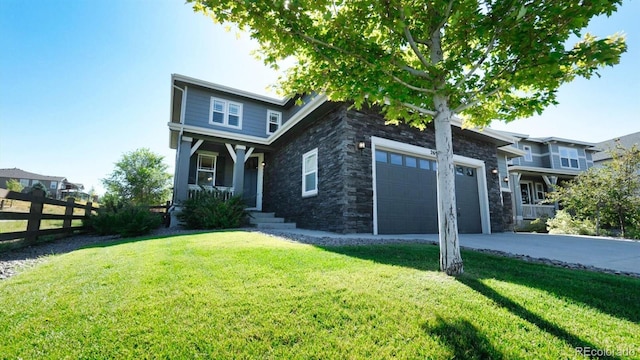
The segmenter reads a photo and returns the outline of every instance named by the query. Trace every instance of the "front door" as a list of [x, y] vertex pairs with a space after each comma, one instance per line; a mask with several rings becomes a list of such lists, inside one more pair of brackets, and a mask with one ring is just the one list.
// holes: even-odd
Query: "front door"
[[262, 169], [263, 154], [253, 154], [246, 159], [244, 169], [244, 184], [242, 197], [248, 209], [262, 210], [262, 175], [263, 167]]

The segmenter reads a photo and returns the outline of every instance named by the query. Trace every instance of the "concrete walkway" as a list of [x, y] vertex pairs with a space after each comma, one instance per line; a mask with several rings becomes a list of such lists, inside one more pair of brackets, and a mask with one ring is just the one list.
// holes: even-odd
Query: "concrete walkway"
[[[460, 245], [471, 248], [496, 250], [518, 255], [526, 255], [536, 258], [543, 258], [625, 272], [640, 273], [640, 241], [599, 237], [543, 234], [517, 233], [498, 233], [490, 235], [474, 234], [460, 234]], [[361, 234], [338, 234], [320, 231], [297, 229], [283, 230], [278, 232], [317, 237], [371, 239], [397, 239], [410, 241], [417, 239], [438, 242], [438, 234], [383, 235]]]

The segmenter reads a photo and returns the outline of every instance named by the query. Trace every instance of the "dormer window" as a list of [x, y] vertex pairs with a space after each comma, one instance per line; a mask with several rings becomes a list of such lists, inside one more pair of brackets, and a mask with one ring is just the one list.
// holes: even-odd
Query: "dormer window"
[[211, 97], [209, 123], [211, 124], [224, 126], [241, 129], [242, 125], [242, 104], [229, 101], [213, 97]]
[[272, 134], [276, 132], [280, 127], [282, 122], [282, 114], [279, 112], [271, 110], [267, 110], [267, 134]]
[[578, 152], [576, 148], [559, 147], [560, 161], [563, 168], [579, 169]]

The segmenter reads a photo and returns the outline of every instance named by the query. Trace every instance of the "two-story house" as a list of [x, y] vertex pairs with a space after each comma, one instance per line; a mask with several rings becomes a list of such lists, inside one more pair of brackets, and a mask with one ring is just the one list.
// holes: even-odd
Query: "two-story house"
[[523, 134], [505, 133], [516, 138], [517, 142], [512, 145], [522, 151], [523, 155], [508, 161], [509, 185], [513, 195], [513, 209], [516, 225], [525, 220], [530, 220], [545, 216], [553, 217], [558, 205], [545, 203], [546, 195], [562, 182], [573, 178], [580, 173], [593, 166], [593, 154], [600, 150], [592, 143], [555, 137], [539, 138], [533, 138]]
[[[271, 212], [304, 228], [346, 233], [437, 233], [437, 213], [435, 139], [433, 127], [429, 126], [422, 130], [406, 125], [387, 125], [377, 109], [355, 109], [346, 103], [329, 101], [321, 93], [288, 99], [275, 99], [180, 75], [171, 75], [170, 147], [177, 150], [174, 183], [174, 203], [179, 204], [190, 196], [190, 192], [214, 188], [230, 191], [243, 197], [249, 209], [259, 212]], [[489, 129], [482, 130], [462, 129], [458, 123], [453, 129], [454, 160], [456, 165], [456, 192], [460, 233], [487, 233], [509, 229], [512, 216], [511, 195], [507, 180], [507, 159], [524, 154], [520, 149], [509, 146], [515, 142], [514, 137]]]
[[66, 188], [67, 180], [65, 177], [57, 176], [48, 176], [29, 172], [16, 168], [8, 168], [4, 169], [0, 169], [0, 188], [6, 188], [8, 180], [14, 180], [19, 181], [23, 188], [28, 190], [37, 184], [41, 184], [46, 189], [49, 196], [53, 198], [60, 199], [62, 195], [62, 191]]

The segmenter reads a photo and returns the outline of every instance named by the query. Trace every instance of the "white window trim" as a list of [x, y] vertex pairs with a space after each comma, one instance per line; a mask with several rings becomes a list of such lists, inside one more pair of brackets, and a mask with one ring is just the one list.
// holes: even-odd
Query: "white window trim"
[[28, 187], [30, 183], [30, 180], [28, 179], [19, 179], [19, 183], [24, 187]]
[[57, 181], [50, 181], [50, 189], [57, 189], [58, 183]]
[[532, 150], [531, 146], [527, 145], [524, 145], [523, 147], [523, 151], [527, 152], [526, 153], [524, 157], [525, 161], [531, 162], [532, 160]]
[[[198, 185], [198, 174], [200, 170], [201, 172], [200, 163], [200, 157], [202, 156], [206, 156], [213, 157], [214, 159], [214, 164], [212, 184], [215, 186], [216, 179], [217, 173], [217, 162], [218, 154], [217, 152], [197, 151], [196, 168], [195, 184]], [[202, 169], [202, 171], [211, 172], [211, 170], [206, 169]]]
[[[580, 157], [577, 149], [575, 148], [559, 146], [558, 149], [558, 153], [559, 157], [560, 165], [561, 168], [572, 169], [580, 169], [580, 163], [579, 161]], [[564, 166], [562, 163], [562, 159], [565, 158], [569, 160], [568, 162], [569, 166]], [[576, 160], [577, 164], [577, 167], [575, 167], [571, 166], [571, 161], [572, 159]], [[562, 151], [563, 149], [567, 151], [568, 155], [567, 157], [563, 157], [562, 155]], [[571, 157], [571, 153], [575, 153], [575, 158]]]
[[[314, 196], [318, 194], [318, 148], [316, 148], [302, 155], [302, 197], [307, 197]], [[306, 186], [306, 175], [310, 174], [315, 172], [315, 189], [310, 190], [305, 192]], [[315, 164], [315, 171], [306, 171], [305, 167], [306, 159], [312, 156], [315, 156], [316, 163]]]
[[[217, 98], [212, 96], [210, 100], [209, 119], [209, 124], [214, 125], [227, 127], [237, 129], [242, 129], [243, 108], [243, 104], [231, 101], [225, 99]], [[215, 101], [223, 102], [224, 104], [223, 123], [218, 123], [213, 121], [214, 105]], [[230, 105], [234, 105], [239, 108], [238, 121], [238, 126], [229, 124], [229, 109]]]
[[[266, 130], [266, 134], [270, 135], [273, 134], [279, 130], [282, 125], [282, 113], [274, 110], [267, 110]], [[271, 119], [271, 115], [273, 115], [274, 114], [278, 116], [277, 129], [274, 131], [270, 131], [270, 125], [272, 124]]]

